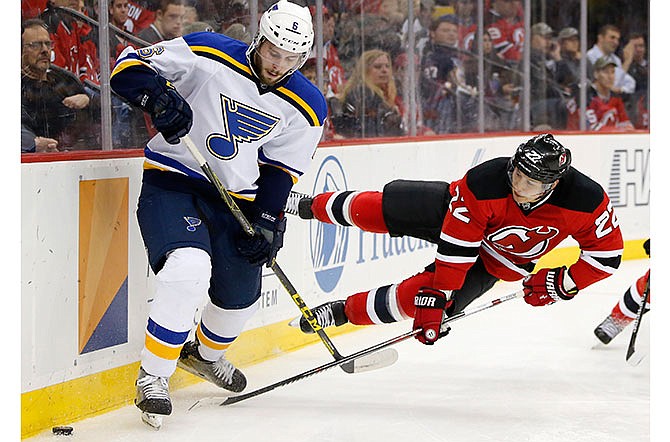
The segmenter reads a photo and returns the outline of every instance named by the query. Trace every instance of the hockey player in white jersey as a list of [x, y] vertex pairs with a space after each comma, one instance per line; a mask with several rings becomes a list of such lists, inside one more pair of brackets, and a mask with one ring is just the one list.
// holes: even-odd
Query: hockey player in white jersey
[[[281, 0], [262, 14], [258, 32], [250, 45], [212, 32], [194, 33], [140, 49], [127, 48], [119, 57], [111, 78], [112, 89], [149, 114], [158, 133], [146, 145], [142, 187], [136, 213], [151, 267], [156, 276], [156, 293], [150, 306], [135, 402], [145, 415], [169, 415], [172, 409], [167, 383], [177, 365], [230, 391], [239, 392], [247, 386], [245, 376], [224, 357], [227, 350], [259, 306], [262, 265], [271, 261], [282, 246], [285, 221], [282, 211], [292, 186], [307, 169], [320, 138], [327, 111], [324, 95], [297, 70], [303, 65], [313, 44], [313, 23], [308, 8]], [[256, 236], [247, 237], [180, 138], [188, 134], [255, 228]], [[187, 343], [197, 309], [207, 300], [195, 332], [195, 339]]]

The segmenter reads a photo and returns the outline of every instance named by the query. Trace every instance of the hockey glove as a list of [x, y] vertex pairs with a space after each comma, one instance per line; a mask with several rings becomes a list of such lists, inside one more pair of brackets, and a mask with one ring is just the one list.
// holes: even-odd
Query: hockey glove
[[193, 114], [190, 106], [169, 81], [162, 77], [157, 75], [143, 91], [143, 95], [139, 99], [139, 104], [141, 108], [150, 114], [154, 126], [163, 136], [168, 143], [173, 144], [178, 144], [181, 137], [185, 136], [190, 131], [193, 121]]
[[421, 287], [413, 300], [416, 308], [413, 326], [414, 330], [421, 329], [422, 331], [415, 336], [420, 342], [427, 345], [431, 345], [440, 338], [447, 335], [450, 329], [448, 325], [445, 331], [440, 331], [441, 326], [446, 309], [450, 307], [453, 303], [452, 299], [448, 299], [452, 293], [448, 291], [446, 292], [428, 287]]
[[243, 232], [237, 241], [237, 248], [240, 254], [244, 257], [253, 265], [259, 265], [267, 264], [267, 268], [271, 266], [278, 252], [283, 245], [283, 238], [286, 227], [286, 220], [282, 212], [278, 217], [266, 212], [260, 212], [255, 218], [252, 223], [255, 233], [252, 237]]
[[541, 269], [537, 273], [527, 276], [523, 282], [524, 298], [525, 302], [533, 306], [542, 306], [550, 304], [560, 300], [570, 300], [579, 292], [566, 267], [562, 266], [557, 268], [549, 269]]

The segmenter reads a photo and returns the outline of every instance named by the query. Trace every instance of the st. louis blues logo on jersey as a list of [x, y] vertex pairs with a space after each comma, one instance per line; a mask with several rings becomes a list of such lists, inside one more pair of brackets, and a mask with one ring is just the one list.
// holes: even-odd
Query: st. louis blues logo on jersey
[[185, 216], [182, 218], [186, 221], [187, 225], [186, 230], [190, 232], [195, 232], [197, 227], [201, 225], [202, 221], [198, 218], [189, 216]]
[[279, 121], [279, 118], [249, 106], [224, 95], [221, 95], [221, 105], [224, 125], [224, 133], [212, 133], [207, 137], [206, 144], [209, 151], [218, 158], [226, 160], [232, 159], [238, 154], [240, 143], [257, 141], [269, 134]]

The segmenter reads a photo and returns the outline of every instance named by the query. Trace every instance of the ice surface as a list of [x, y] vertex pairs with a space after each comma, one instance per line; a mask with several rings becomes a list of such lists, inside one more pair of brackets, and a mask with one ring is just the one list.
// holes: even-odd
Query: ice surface
[[[581, 442], [633, 442], [650, 440], [650, 356], [634, 368], [625, 362], [631, 326], [607, 346], [598, 345], [592, 330], [609, 312], [625, 289], [647, 270], [649, 260], [625, 261], [616, 275], [583, 291], [574, 300], [536, 309], [519, 300], [513, 300], [454, 323], [450, 334], [429, 348], [412, 339], [396, 345], [401, 358], [391, 367], [360, 374], [347, 374], [336, 368], [224, 408], [205, 398], [221, 395], [222, 391], [207, 382], [172, 392], [174, 410], [158, 432], [141, 423], [139, 412], [133, 405], [73, 424], [74, 435], [55, 437], [48, 431], [26, 440], [33, 442], [61, 439], [71, 441], [129, 441], [194, 442], [207, 441], [248, 442], [265, 441], [362, 442], [429, 441], [462, 442]], [[307, 348], [245, 369], [251, 391], [330, 361], [330, 356], [319, 342]], [[343, 355], [406, 332], [412, 323], [404, 323], [373, 327], [332, 340]], [[636, 348], [649, 354], [650, 328], [653, 314], [645, 315]], [[519, 289], [519, 284], [500, 283], [473, 306]], [[668, 345], [654, 343], [658, 358]], [[189, 407], [202, 398], [202, 404], [188, 412]]]

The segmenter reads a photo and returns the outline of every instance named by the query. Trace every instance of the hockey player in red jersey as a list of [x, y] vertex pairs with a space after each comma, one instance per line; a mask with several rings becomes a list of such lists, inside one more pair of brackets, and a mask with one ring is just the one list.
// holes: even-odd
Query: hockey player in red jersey
[[[608, 316], [595, 328], [594, 333], [601, 342], [606, 345], [626, 328], [630, 324], [634, 321], [644, 300], [645, 294], [649, 289], [649, 282], [650, 272], [648, 269], [647, 272], [636, 280], [623, 294]], [[643, 245], [647, 256], [650, 256], [650, 241], [648, 238]], [[650, 293], [646, 302], [645, 309], [649, 309], [650, 299]]]
[[[299, 211], [301, 218], [314, 218], [323, 222], [357, 226], [368, 231], [398, 236], [407, 235], [425, 239], [437, 244], [436, 259], [421, 272], [402, 281], [354, 294], [345, 299], [322, 304], [312, 310], [322, 327], [351, 323], [361, 325], [388, 323], [414, 318], [414, 329], [424, 330], [416, 336], [423, 344], [432, 344], [440, 337], [439, 328], [444, 314], [451, 315], [460, 311], [491, 288], [497, 280], [514, 281], [523, 279], [524, 300], [534, 307], [571, 299], [586, 287], [613, 274], [620, 264], [623, 242], [617, 220], [608, 197], [600, 185], [571, 166], [571, 152], [550, 134], [541, 134], [520, 145], [513, 156], [491, 159], [469, 170], [464, 177], [451, 183], [394, 181], [386, 185], [383, 192], [342, 192], [321, 194], [300, 200]], [[582, 249], [578, 261], [569, 267], [564, 266], [532, 272], [537, 261], [568, 237], [573, 237]], [[308, 333], [312, 330], [302, 318], [299, 324], [302, 331]]]

